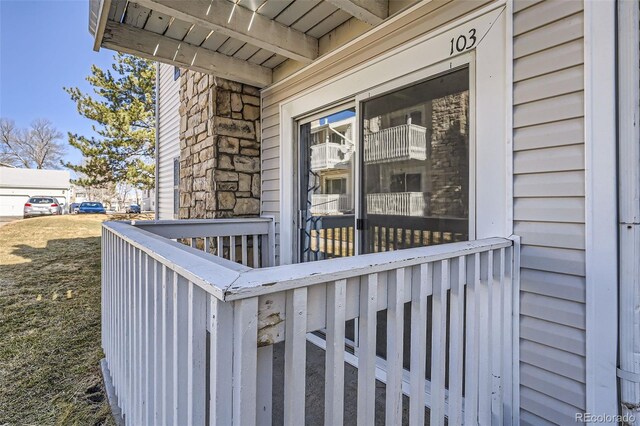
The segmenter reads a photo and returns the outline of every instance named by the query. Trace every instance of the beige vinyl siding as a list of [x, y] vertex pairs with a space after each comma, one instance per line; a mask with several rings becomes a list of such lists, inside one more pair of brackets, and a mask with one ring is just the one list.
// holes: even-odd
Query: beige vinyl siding
[[280, 138], [290, 138], [286, 135], [281, 135], [279, 126], [280, 118], [279, 112], [280, 104], [307, 90], [386, 53], [426, 33], [444, 25], [451, 21], [483, 6], [492, 0], [463, 1], [441, 0], [434, 0], [422, 5], [417, 9], [378, 31], [368, 34], [357, 40], [348, 47], [284, 80], [281, 84], [262, 90], [262, 114], [261, 118], [262, 128], [261, 154], [262, 162], [262, 183], [261, 214], [276, 217], [276, 242], [278, 246], [276, 254], [279, 250], [280, 184]]
[[565, 424], [574, 422], [575, 413], [585, 409], [585, 228], [584, 124], [583, 5], [581, 1], [516, 1], [514, 5], [514, 160], [514, 233], [522, 237], [521, 266], [521, 339], [520, 345], [521, 419], [522, 424]]
[[179, 79], [174, 80], [174, 66], [160, 63], [159, 68], [158, 107], [158, 196], [158, 211], [159, 219], [174, 219], [174, 184], [173, 159], [180, 156], [179, 131], [180, 120], [179, 111]]

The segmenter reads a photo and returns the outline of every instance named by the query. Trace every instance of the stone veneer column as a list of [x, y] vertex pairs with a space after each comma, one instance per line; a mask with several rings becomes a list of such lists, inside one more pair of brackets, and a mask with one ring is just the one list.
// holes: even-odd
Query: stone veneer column
[[180, 218], [216, 218], [260, 215], [260, 105], [259, 90], [254, 87], [196, 72], [183, 70], [180, 79]]

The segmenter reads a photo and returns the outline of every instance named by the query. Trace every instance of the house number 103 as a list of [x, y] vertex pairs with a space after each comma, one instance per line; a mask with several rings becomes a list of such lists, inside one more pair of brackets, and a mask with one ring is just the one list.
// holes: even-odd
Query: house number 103
[[468, 50], [474, 47], [477, 41], [476, 36], [476, 29], [470, 29], [468, 37], [464, 35], [460, 35], [456, 38], [452, 38], [450, 42], [451, 46], [450, 55], [452, 55], [456, 52], [460, 53], [466, 50]]

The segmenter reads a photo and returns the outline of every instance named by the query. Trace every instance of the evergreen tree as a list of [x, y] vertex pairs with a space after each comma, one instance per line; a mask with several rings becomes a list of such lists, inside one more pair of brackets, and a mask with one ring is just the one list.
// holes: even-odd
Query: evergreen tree
[[81, 164], [65, 163], [65, 166], [77, 172], [80, 177], [76, 180], [77, 184], [87, 187], [105, 187], [111, 184], [125, 183], [139, 189], [150, 189], [154, 187], [155, 119], [155, 86], [156, 68], [154, 62], [129, 55], [118, 53], [111, 70], [105, 71], [94, 65], [87, 80], [93, 87], [93, 94], [83, 92], [77, 88], [65, 88], [77, 106], [79, 114], [97, 123], [92, 126], [98, 137], [90, 137], [69, 133], [69, 144], [80, 150], [84, 158]]

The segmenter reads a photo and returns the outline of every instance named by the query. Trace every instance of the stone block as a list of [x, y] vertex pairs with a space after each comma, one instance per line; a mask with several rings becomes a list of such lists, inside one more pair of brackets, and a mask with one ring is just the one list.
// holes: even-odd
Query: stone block
[[243, 199], [238, 199], [233, 209], [234, 214], [239, 215], [255, 215], [259, 214], [260, 208], [260, 204], [258, 199], [250, 198], [245, 198]]
[[239, 151], [239, 145], [240, 143], [238, 139], [225, 136], [219, 136], [218, 139], [218, 151], [226, 153], [237, 154]]
[[[212, 147], [208, 147], [203, 149], [199, 152], [199, 159], [201, 162], [214, 159], [214, 148]], [[213, 165], [214, 164], [210, 165], [213, 166]], [[206, 168], [211, 168], [209, 167], [208, 167]]]
[[216, 182], [216, 189], [220, 191], [237, 191], [238, 189], [238, 182]]
[[216, 200], [215, 193], [213, 192], [207, 192], [205, 198], [205, 206], [207, 211], [216, 210], [217, 206], [216, 205]]
[[191, 194], [188, 192], [183, 192], [185, 193], [180, 193], [180, 196], [179, 205], [184, 207], [187, 206], [191, 206]]
[[193, 169], [193, 177], [195, 178], [204, 177], [206, 174], [206, 170], [205, 163], [201, 162], [199, 163], [194, 164]]
[[252, 179], [251, 175], [242, 173], [239, 173], [239, 181], [238, 190], [241, 191], [251, 191], [251, 183]]
[[232, 112], [231, 117], [234, 119], [243, 119], [243, 114], [240, 112]]
[[198, 135], [202, 133], [206, 136], [207, 124], [206, 122], [201, 122], [194, 130], [195, 134]]
[[218, 87], [223, 89], [225, 90], [229, 90], [235, 92], [241, 92], [242, 90], [242, 84], [221, 78], [216, 78], [216, 80]]
[[204, 201], [206, 197], [207, 192], [202, 191], [198, 191], [193, 193], [193, 198], [194, 196], [195, 201]]
[[241, 148], [240, 154], [242, 155], [254, 157], [259, 156], [260, 152], [259, 150], [247, 148], [243, 148], [242, 150]]
[[242, 95], [238, 93], [232, 93], [231, 96], [231, 110], [234, 112], [238, 112], [242, 111], [243, 107]]
[[242, 103], [256, 106], [260, 106], [260, 98], [257, 96], [255, 96], [244, 94], [242, 96]]
[[223, 170], [233, 170], [237, 168], [235, 167], [234, 166], [234, 162], [229, 155], [228, 155], [223, 154], [219, 155], [217, 168]]
[[235, 156], [233, 160], [233, 165], [235, 170], [239, 172], [245, 172], [254, 173], [260, 171], [260, 164], [258, 159], [254, 157]]
[[240, 146], [243, 148], [260, 149], [260, 145], [258, 142], [251, 140], [241, 140], [240, 142]]
[[243, 93], [250, 95], [259, 97], [260, 95], [260, 91], [258, 88], [248, 85], [243, 85], [242, 89]]
[[234, 209], [236, 202], [235, 194], [232, 192], [221, 191], [217, 193], [218, 207], [221, 210], [229, 210]]
[[198, 83], [198, 93], [202, 93], [201, 94], [208, 88], [208, 78], [207, 76], [203, 76]]
[[209, 190], [209, 185], [207, 180], [206, 177], [199, 177], [193, 179], [193, 191], [205, 191]]
[[250, 121], [257, 120], [260, 116], [260, 111], [259, 107], [250, 105], [245, 105], [242, 111], [243, 111], [243, 116], [245, 120], [252, 120]]
[[195, 208], [196, 209], [191, 209], [192, 211], [195, 210], [195, 218], [204, 218], [205, 210], [205, 205], [204, 201], [196, 201]]
[[213, 179], [217, 182], [228, 181], [237, 181], [239, 180], [239, 176], [237, 172], [232, 172], [219, 170], [215, 170], [214, 173]]
[[214, 120], [216, 131], [218, 135], [223, 135], [246, 139], [255, 139], [255, 131], [254, 124], [249, 121], [239, 120], [222, 117], [215, 117]]
[[218, 116], [230, 116], [231, 110], [231, 101], [230, 92], [226, 91], [218, 90], [216, 104], [217, 108], [216, 108]]
[[260, 174], [253, 174], [252, 179], [251, 192], [254, 197], [259, 198], [261, 194], [260, 193], [261, 182], [260, 181]]

